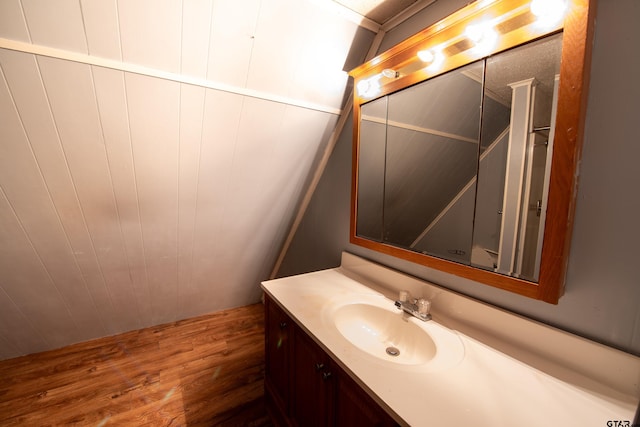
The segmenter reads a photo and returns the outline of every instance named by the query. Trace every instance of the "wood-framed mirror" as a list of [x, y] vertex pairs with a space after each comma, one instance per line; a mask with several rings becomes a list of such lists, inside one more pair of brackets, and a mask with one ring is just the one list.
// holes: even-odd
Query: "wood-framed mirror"
[[[595, 0], [478, 0], [349, 72], [354, 79], [354, 126], [350, 240], [353, 244], [556, 305], [563, 291], [570, 244], [586, 106]], [[539, 9], [546, 4], [560, 9]]]

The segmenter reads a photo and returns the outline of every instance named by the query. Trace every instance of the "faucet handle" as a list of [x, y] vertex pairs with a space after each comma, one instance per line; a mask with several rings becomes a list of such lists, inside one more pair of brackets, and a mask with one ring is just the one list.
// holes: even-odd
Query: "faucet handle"
[[423, 298], [421, 298], [417, 301], [418, 309], [418, 313], [421, 315], [428, 315], [430, 310], [431, 302]]

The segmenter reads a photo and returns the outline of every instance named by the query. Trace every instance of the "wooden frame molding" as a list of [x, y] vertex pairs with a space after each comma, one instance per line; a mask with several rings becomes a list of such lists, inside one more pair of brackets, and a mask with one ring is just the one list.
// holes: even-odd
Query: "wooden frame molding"
[[[527, 23], [526, 15], [529, 11], [529, 0], [495, 0], [475, 2], [413, 36], [350, 72], [354, 80], [354, 111], [350, 240], [353, 244], [528, 297], [556, 304], [563, 293], [572, 231], [578, 180], [578, 164], [581, 154], [587, 103], [592, 43], [596, 9], [596, 0], [569, 0], [569, 11], [563, 22], [552, 28], [538, 30]], [[356, 235], [359, 145], [361, 105], [375, 98], [389, 94], [466, 64], [562, 30], [563, 40], [554, 146], [551, 165], [551, 174], [539, 279], [536, 283], [441, 259], [387, 244], [369, 240]], [[467, 50], [451, 48], [462, 44], [461, 35], [468, 23], [488, 17], [506, 27], [517, 20], [526, 24], [504, 31], [492, 52], [477, 54]], [[418, 51], [434, 46], [444, 46], [448, 54], [438, 71], [430, 71], [414, 59]], [[381, 78], [379, 92], [367, 98], [357, 92], [358, 83], [381, 73], [385, 69], [401, 70], [397, 78]]]

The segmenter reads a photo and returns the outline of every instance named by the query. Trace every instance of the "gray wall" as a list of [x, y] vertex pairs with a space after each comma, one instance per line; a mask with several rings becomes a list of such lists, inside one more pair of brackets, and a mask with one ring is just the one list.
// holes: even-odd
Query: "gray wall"
[[[351, 126], [346, 127], [337, 145], [311, 203], [279, 272], [279, 277], [338, 266], [343, 249], [350, 252], [517, 313], [640, 356], [640, 228], [638, 224], [640, 171], [640, 143], [638, 121], [640, 117], [640, 56], [636, 45], [640, 42], [640, 1], [636, 0], [599, 1], [586, 126], [574, 230], [565, 293], [558, 305], [546, 304], [374, 252], [349, 244], [349, 216], [351, 152]], [[434, 13], [448, 13], [463, 5], [457, 0], [436, 2], [430, 11], [421, 14], [387, 35], [383, 48], [386, 49], [434, 21]]]

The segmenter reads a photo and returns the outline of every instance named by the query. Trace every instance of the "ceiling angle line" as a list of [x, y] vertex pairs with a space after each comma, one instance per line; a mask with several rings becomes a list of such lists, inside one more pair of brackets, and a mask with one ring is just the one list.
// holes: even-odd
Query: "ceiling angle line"
[[331, 9], [331, 12], [336, 14], [355, 24], [372, 32], [376, 33], [380, 30], [381, 24], [365, 16], [334, 0], [308, 0], [312, 3], [325, 8]]
[[414, 3], [405, 9], [389, 19], [382, 25], [382, 30], [387, 32], [393, 29], [427, 7], [434, 3], [437, 0], [419, 0]]

